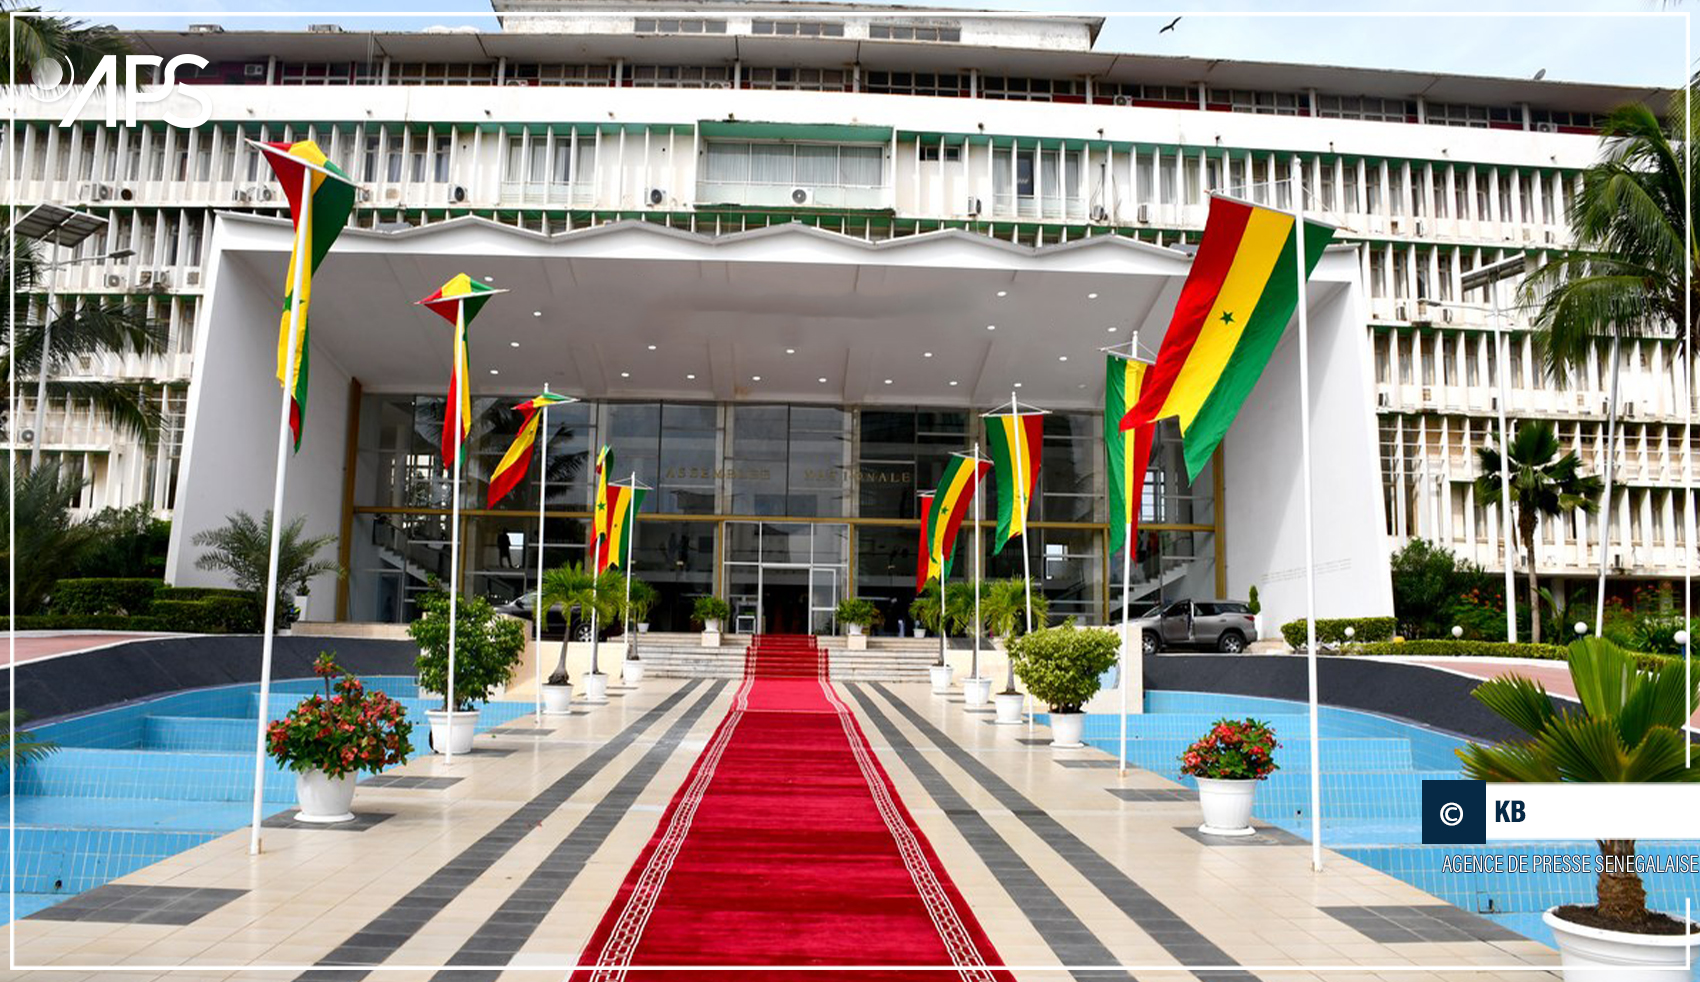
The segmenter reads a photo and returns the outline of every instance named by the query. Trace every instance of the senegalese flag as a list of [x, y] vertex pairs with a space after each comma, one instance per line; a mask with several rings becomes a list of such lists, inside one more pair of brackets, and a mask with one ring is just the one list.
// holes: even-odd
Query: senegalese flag
[[595, 494], [593, 502], [593, 533], [591, 537], [591, 549], [594, 556], [601, 540], [606, 536], [608, 529], [610, 486], [608, 482], [608, 475], [613, 463], [612, 447], [604, 445], [599, 452], [595, 466], [594, 476]]
[[[1138, 401], [1120, 422], [1124, 430], [1173, 415], [1179, 419], [1189, 480], [1195, 480], [1216, 449], [1269, 360], [1297, 306], [1300, 282], [1295, 215], [1219, 196], [1211, 198], [1206, 226], [1153, 369], [1147, 375]], [[1334, 227], [1306, 220], [1304, 231], [1304, 276], [1307, 280], [1335, 233]]]
[[612, 565], [624, 568], [631, 541], [630, 536], [634, 533], [637, 513], [641, 508], [648, 489], [623, 485], [608, 485], [609, 515], [608, 532], [599, 542], [596, 567], [598, 575]]
[[932, 499], [926, 522], [928, 533], [927, 551], [930, 558], [930, 577], [935, 576], [942, 582], [948, 578], [953, 563], [955, 546], [961, 524], [967, 513], [986, 470], [991, 466], [991, 462], [983, 458], [953, 454], [949, 459]]
[[1155, 423], [1147, 423], [1130, 430], [1120, 429], [1121, 420], [1137, 401], [1149, 364], [1134, 359], [1106, 355], [1104, 435], [1108, 461], [1111, 553], [1121, 553], [1129, 535], [1136, 538], [1143, 490], [1153, 444]]
[[917, 592], [924, 590], [927, 582], [939, 574], [933, 564], [931, 546], [930, 523], [934, 492], [924, 492], [919, 495], [919, 542], [917, 550], [916, 587]]
[[990, 456], [993, 462], [998, 508], [994, 553], [1000, 552], [1009, 539], [1025, 534], [1031, 500], [1041, 462], [1043, 415], [1035, 412], [1018, 413], [1013, 412], [987, 415]]
[[[309, 387], [308, 356], [308, 312], [314, 275], [349, 218], [355, 203], [356, 189], [341, 169], [329, 161], [313, 140], [259, 144], [286, 197], [298, 235], [297, 246], [305, 239], [310, 260], [301, 271], [300, 321], [293, 351], [289, 342], [299, 248], [292, 248], [286, 280], [277, 356], [277, 377], [291, 400], [289, 419], [294, 447], [299, 450]], [[311, 173], [310, 194], [303, 199], [303, 178]]]
[[527, 474], [542, 415], [537, 411], [550, 406], [571, 401], [568, 397], [549, 392], [545, 392], [513, 407], [521, 414], [521, 425], [512, 443], [490, 477], [487, 498], [487, 507], [492, 508], [525, 478]]
[[470, 373], [468, 347], [468, 327], [490, 298], [499, 291], [462, 273], [452, 278], [434, 293], [417, 302], [431, 309], [454, 326], [454, 354], [450, 380], [448, 386], [441, 440], [441, 452], [445, 467], [451, 467], [456, 457], [464, 455], [473, 417], [470, 389]]

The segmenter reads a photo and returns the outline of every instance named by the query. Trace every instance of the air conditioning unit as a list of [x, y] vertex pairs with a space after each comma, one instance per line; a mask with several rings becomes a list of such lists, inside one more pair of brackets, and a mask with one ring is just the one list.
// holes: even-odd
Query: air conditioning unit
[[664, 188], [650, 188], [646, 193], [645, 200], [650, 207], [658, 207], [664, 205], [668, 198], [668, 194]]
[[1489, 411], [1497, 412], [1499, 408], [1499, 401], [1497, 396], [1491, 396], [1490, 398]]
[[1394, 320], [1406, 321], [1409, 320], [1408, 309], [1403, 303], [1395, 306]]
[[267, 68], [266, 64], [252, 63], [244, 65], [244, 76], [249, 78], [264, 77], [267, 73]]
[[1449, 308], [1441, 308], [1441, 315], [1444, 323], [1452, 323], [1453, 319], [1453, 311]]
[[1415, 307], [1415, 316], [1413, 320], [1413, 324], [1432, 324], [1432, 309], [1429, 303], [1424, 300], [1417, 300]]
[[1117, 106], [1133, 106], [1133, 98], [1127, 95], [1117, 95], [1113, 97], [1113, 104]]
[[529, 87], [531, 83], [528, 80], [519, 78], [512, 78], [506, 80], [504, 84], [508, 86]]
[[1109, 214], [1106, 208], [1101, 205], [1095, 205], [1091, 207], [1090, 220], [1096, 222], [1107, 222], [1109, 219]]
[[1635, 415], [1635, 403], [1632, 401], [1626, 401], [1621, 404], [1623, 418], [1633, 418]]
[[983, 206], [980, 198], [973, 196], [969, 196], [966, 201], [965, 212], [968, 216], [979, 216], [982, 212]]
[[792, 189], [789, 194], [789, 200], [792, 205], [801, 207], [814, 205], [815, 192], [812, 188], [797, 187]]
[[1148, 224], [1151, 222], [1151, 206], [1148, 204], [1141, 204], [1137, 207], [1136, 216], [1136, 220], [1141, 223]]
[[33, 444], [35, 439], [35, 433], [33, 429], [26, 429], [19, 432], [19, 441], [23, 444]]
[[450, 186], [448, 190], [448, 199], [450, 204], [460, 204], [465, 202], [468, 197], [467, 189], [459, 184]]
[[151, 288], [154, 279], [155, 271], [151, 269], [140, 269], [137, 273], [136, 284], [138, 287]]
[[364, 187], [358, 188], [358, 201], [361, 203], [369, 203], [372, 199], [372, 194], [371, 189]]
[[1544, 240], [1547, 245], [1556, 244], [1557, 237], [1555, 232], [1550, 229], [1544, 231]]
[[1389, 393], [1382, 392], [1377, 394], [1377, 404], [1379, 408], [1391, 408], [1391, 398]]
[[104, 278], [105, 286], [110, 289], [122, 289], [125, 283], [125, 279], [122, 274], [114, 273], [107, 273]]
[[1400, 217], [1396, 216], [1389, 219], [1389, 226], [1390, 232], [1397, 234], [1402, 232], [1404, 219]]
[[1550, 122], [1542, 122], [1534, 124], [1534, 128], [1537, 132], [1550, 133], [1555, 133], [1558, 131], [1556, 125]]
[[1531, 241], [1533, 237], [1533, 230], [1527, 227], [1524, 227], [1520, 230], [1522, 239], [1525, 243]]
[[1425, 402], [1432, 401], [1432, 389], [1429, 387], [1423, 387], [1421, 390], [1421, 400]]
[[152, 289], [156, 292], [161, 292], [169, 289], [171, 282], [171, 271], [167, 269], [159, 269], [155, 274], [153, 278]]
[[401, 189], [397, 187], [390, 187], [385, 189], [383, 197], [387, 201], [399, 201], [401, 197]]
[[113, 198], [116, 192], [116, 188], [112, 184], [101, 183], [94, 185], [91, 200], [105, 201]]
[[728, 90], [732, 88], [731, 83], [726, 81], [714, 81], [707, 83], [706, 88], [716, 90]]
[[1426, 221], [1422, 218], [1418, 218], [1414, 220], [1414, 234], [1420, 237], [1426, 235], [1428, 230]]
[[186, 273], [186, 286], [191, 287], [198, 287], [201, 282], [201, 278], [202, 274], [200, 270], [191, 270]]
[[77, 185], [76, 196], [78, 200], [94, 200], [96, 194], [98, 185], [93, 182], [84, 182]]

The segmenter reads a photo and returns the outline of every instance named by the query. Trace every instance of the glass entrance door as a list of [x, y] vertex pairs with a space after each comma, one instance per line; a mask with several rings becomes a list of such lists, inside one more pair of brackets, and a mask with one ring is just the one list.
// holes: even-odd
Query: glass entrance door
[[847, 585], [849, 525], [840, 523], [805, 523], [728, 521], [725, 525], [724, 573], [734, 630], [740, 633], [830, 633], [834, 627], [835, 608]]

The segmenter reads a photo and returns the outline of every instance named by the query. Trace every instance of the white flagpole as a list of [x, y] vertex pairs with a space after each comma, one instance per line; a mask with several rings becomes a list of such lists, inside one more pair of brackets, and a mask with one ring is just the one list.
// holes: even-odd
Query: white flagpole
[[978, 664], [984, 631], [981, 612], [982, 550], [983, 489], [980, 485], [981, 474], [978, 465], [980, 459], [977, 440], [973, 446], [974, 457], [973, 461], [975, 486], [974, 491], [974, 617], [973, 668], [972, 677], [978, 678]]
[[[538, 726], [542, 723], [543, 708], [541, 690], [544, 678], [542, 673], [543, 643], [543, 626], [548, 613], [543, 604], [543, 580], [545, 568], [544, 553], [547, 469], [548, 415], [548, 401], [539, 408], [540, 459], [537, 553], [537, 592], [534, 605], [535, 663], [535, 716]], [[551, 392], [546, 382], [542, 391], [546, 396]]]
[[[1119, 775], [1125, 777], [1127, 771], [1128, 705], [1128, 692], [1130, 684], [1128, 663], [1133, 654], [1130, 645], [1129, 593], [1130, 589], [1130, 569], [1133, 559], [1133, 533], [1129, 523], [1124, 523], [1124, 566], [1122, 578], [1121, 629], [1122, 639], [1120, 691], [1120, 738]], [[1137, 514], [1139, 503], [1135, 502], [1132, 506]], [[1142, 488], [1143, 480], [1136, 482]], [[1128, 461], [1124, 463], [1124, 467], [1132, 464]]]
[[1304, 512], [1305, 591], [1306, 603], [1310, 757], [1310, 793], [1313, 870], [1320, 872], [1322, 867], [1318, 676], [1316, 628], [1316, 591], [1315, 574], [1310, 403], [1308, 356], [1308, 304], [1303, 186], [1301, 172], [1294, 168], [1290, 178], [1294, 186], [1298, 341], [1302, 462], [1302, 501]]
[[261, 851], [261, 832], [263, 785], [266, 768], [266, 738], [276, 625], [280, 544], [283, 515], [286, 468], [291, 447], [289, 413], [298, 362], [295, 356], [301, 333], [302, 307], [306, 268], [311, 261], [307, 237], [310, 226], [313, 170], [304, 168], [300, 200], [302, 212], [296, 223], [291, 301], [283, 390], [280, 404], [278, 445], [270, 526], [270, 539], [259, 701], [256, 721], [254, 775], [249, 853], [257, 856]]
[[636, 512], [632, 505], [638, 484], [634, 469], [629, 478], [631, 489], [628, 493], [626, 527], [624, 532], [627, 546], [623, 574], [625, 582], [625, 605], [622, 632], [626, 645], [626, 659], [630, 660], [635, 650], [635, 644], [631, 634], [630, 602], [632, 571], [631, 565], [635, 538]]
[[457, 643], [457, 612], [459, 596], [460, 487], [462, 446], [462, 423], [460, 409], [462, 402], [469, 399], [469, 378], [459, 376], [467, 354], [463, 349], [465, 334], [465, 303], [463, 299], [456, 302], [456, 311], [453, 373], [457, 376], [454, 405], [446, 406], [447, 413], [451, 415], [454, 435], [451, 486], [451, 571], [449, 601], [448, 663], [446, 700], [448, 737], [444, 749], [445, 765], [452, 764], [455, 723], [455, 678]]
[[[1019, 406], [1015, 395], [1012, 391], [1011, 413], [1014, 432], [1011, 439], [1015, 474], [1011, 476], [1015, 495], [1015, 506], [1019, 508], [1021, 527], [1025, 597], [1025, 633], [1032, 633], [1032, 594], [1030, 564], [1030, 537], [1028, 533], [1028, 488], [1023, 466], [1021, 450], [1024, 433]], [[1013, 673], [1013, 662], [1011, 661], [1011, 673]]]

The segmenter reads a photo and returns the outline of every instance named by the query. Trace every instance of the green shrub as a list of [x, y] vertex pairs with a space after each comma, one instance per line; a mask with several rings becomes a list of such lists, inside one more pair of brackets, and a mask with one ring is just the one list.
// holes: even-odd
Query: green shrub
[[730, 608], [724, 600], [713, 596], [704, 596], [697, 599], [693, 606], [693, 620], [702, 623], [712, 620], [721, 621], [723, 627], [729, 626], [724, 623], [730, 615]]
[[[227, 625], [221, 629], [232, 633], [258, 633], [264, 630], [264, 609], [261, 597], [246, 591], [224, 588], [200, 587], [167, 587], [154, 596], [155, 603], [181, 601], [197, 602], [217, 600], [220, 622]], [[279, 628], [289, 625], [284, 610], [279, 607]], [[150, 609], [149, 613], [158, 613]]]
[[73, 572], [76, 577], [110, 577], [143, 575], [157, 579], [165, 576], [171, 522], [156, 518], [147, 504], [139, 504], [126, 508], [106, 507], [82, 525], [93, 539], [78, 560]]
[[1015, 673], [1035, 699], [1045, 703], [1053, 713], [1077, 713], [1100, 689], [1100, 677], [1118, 662], [1121, 641], [1114, 630], [1075, 628], [1071, 623], [1055, 628], [1043, 628], [1009, 641], [1008, 646]]
[[147, 632], [168, 630], [156, 617], [146, 615], [136, 616], [101, 614], [90, 615], [46, 615], [20, 616], [14, 620], [0, 615], [0, 631], [11, 630], [25, 631], [32, 630], [94, 630]]
[[[1390, 565], [1393, 597], [1399, 632], [1408, 637], [1447, 637], [1453, 625], [1459, 623], [1460, 613], [1455, 609], [1464, 599], [1485, 600], [1480, 594], [1491, 589], [1494, 581], [1479, 566], [1423, 539], [1414, 539], [1391, 555]], [[1498, 620], [1503, 627], [1503, 606]]]
[[456, 625], [454, 706], [447, 706], [450, 595], [440, 590], [430, 590], [420, 597], [421, 618], [409, 624], [408, 634], [421, 647], [416, 660], [419, 688], [444, 694], [445, 708], [461, 711], [474, 709], [476, 703], [487, 702], [492, 690], [511, 681], [526, 644], [526, 629], [522, 621], [497, 614], [487, 598], [457, 598], [454, 604]]
[[[1675, 639], [1675, 633], [1685, 627], [1681, 615], [1668, 616], [1646, 616], [1637, 618], [1628, 631], [1629, 637], [1627, 647], [1637, 651], [1670, 655], [1681, 655], [1681, 650]], [[1700, 632], [1700, 618], [1697, 618], [1686, 627], [1692, 639]]]
[[1348, 653], [1355, 655], [1401, 655], [1405, 656], [1479, 658], [1484, 657], [1519, 658], [1564, 661], [1567, 656], [1567, 649], [1560, 645], [1522, 643], [1510, 644], [1501, 641], [1434, 639], [1417, 639], [1398, 642], [1391, 641], [1353, 646]]
[[873, 601], [863, 598], [845, 598], [838, 603], [835, 612], [836, 619], [842, 624], [859, 626], [866, 629], [882, 620], [880, 613]]
[[58, 580], [52, 589], [49, 613], [57, 615], [139, 615], [145, 613], [155, 597], [166, 586], [162, 580], [143, 578], [79, 578]]
[[1254, 585], [1248, 588], [1247, 610], [1254, 615], [1261, 613], [1262, 608], [1257, 587]]
[[[1356, 631], [1352, 641], [1359, 644], [1392, 640], [1397, 622], [1391, 617], [1362, 617], [1358, 618], [1316, 619], [1316, 635], [1319, 644], [1342, 644], [1348, 640], [1344, 632], [1348, 626]], [[1301, 619], [1282, 624], [1281, 631], [1284, 639], [1294, 648], [1302, 648], [1307, 642], [1307, 625], [1305, 620]]]
[[148, 611], [154, 619], [166, 626], [161, 629], [191, 633], [253, 633], [257, 628], [253, 626], [254, 600], [245, 596], [215, 596], [197, 600], [156, 600]]

